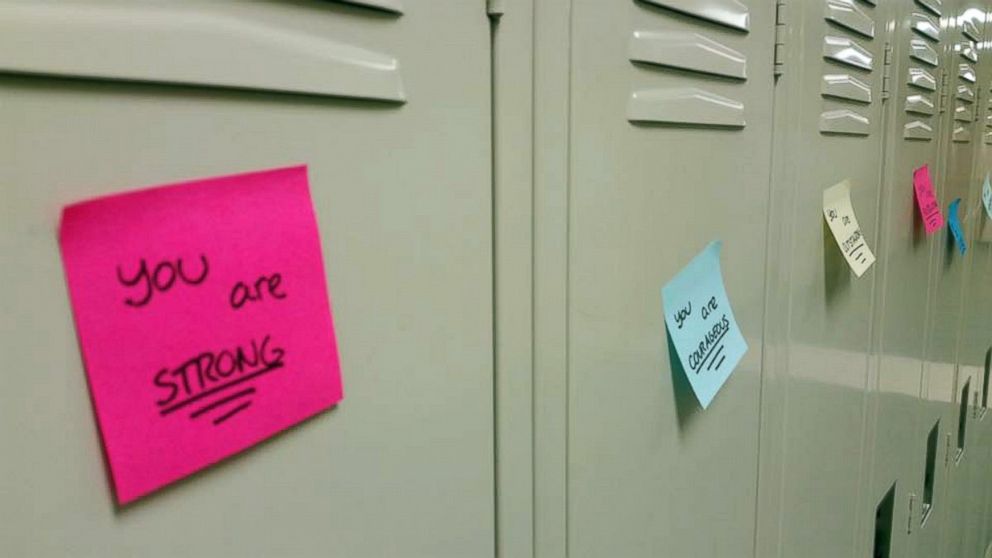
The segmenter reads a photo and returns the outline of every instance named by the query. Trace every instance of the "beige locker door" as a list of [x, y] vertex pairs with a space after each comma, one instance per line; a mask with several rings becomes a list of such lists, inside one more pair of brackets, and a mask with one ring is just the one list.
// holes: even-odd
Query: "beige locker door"
[[[968, 6], [971, 11], [965, 15], [973, 20], [981, 31], [981, 41], [967, 35], [961, 46], [978, 45], [975, 88], [978, 98], [975, 108], [972, 169], [965, 185], [959, 212], [968, 244], [964, 273], [964, 289], [957, 357], [959, 378], [971, 377], [971, 398], [968, 404], [967, 448], [963, 471], [955, 471], [963, 496], [955, 504], [954, 513], [963, 535], [961, 554], [965, 556], [983, 556], [986, 544], [985, 535], [989, 520], [984, 508], [990, 479], [989, 451], [992, 446], [990, 422], [983, 410], [987, 400], [987, 358], [992, 342], [992, 281], [992, 244], [981, 241], [981, 233], [989, 224], [981, 199], [982, 182], [990, 168], [992, 135], [988, 121], [992, 62], [988, 49], [992, 26], [980, 24], [988, 17], [988, 1], [982, 1]], [[962, 49], [957, 48], [960, 61]]]
[[[458, 0], [365, 0], [351, 4], [312, 0], [54, 1], [0, 1], [0, 305], [0, 351], [6, 363], [0, 398], [0, 553], [9, 556], [201, 556], [484, 557], [494, 553], [489, 26], [483, 3]], [[253, 449], [123, 509], [114, 508], [78, 349], [55, 235], [60, 209], [68, 202], [152, 184], [294, 164], [308, 163], [334, 311], [346, 397], [338, 407]]]
[[931, 256], [935, 248], [943, 246], [943, 238], [926, 236], [918, 211], [913, 184], [914, 170], [927, 164], [932, 178], [938, 177], [940, 123], [951, 116], [939, 111], [938, 81], [947, 64], [937, 55], [951, 39], [939, 30], [939, 19], [949, 8], [938, 3], [905, 1], [892, 4], [891, 65], [889, 70], [891, 89], [885, 111], [885, 163], [879, 215], [879, 260], [876, 275], [877, 298], [872, 322], [873, 360], [877, 374], [868, 387], [873, 394], [870, 437], [871, 457], [869, 475], [862, 504], [862, 530], [869, 535], [865, 543], [872, 544], [874, 508], [896, 481], [901, 506], [896, 511], [889, 547], [890, 556], [912, 556], [919, 536], [940, 532], [934, 512], [939, 488], [944, 485], [942, 437], [950, 425], [920, 403], [926, 330]]
[[[769, 345], [779, 349], [764, 370], [762, 458], [758, 545], [758, 556], [829, 558], [859, 555], [872, 521], [859, 501], [867, 471], [868, 387], [871, 371], [869, 358], [872, 308], [876, 298], [875, 277], [879, 273], [878, 216], [883, 160], [882, 89], [885, 72], [885, 48], [890, 1], [786, 1], [783, 41], [784, 71], [775, 88], [776, 121], [772, 235], [779, 256], [770, 260], [777, 273], [769, 276]], [[877, 262], [859, 278], [849, 268], [823, 218], [823, 191], [847, 178], [851, 184], [851, 201], [864, 237]]]
[[[752, 555], [756, 485], [760, 374], [762, 356], [766, 233], [770, 158], [774, 5], [766, 1], [727, 2], [654, 0], [650, 2], [579, 0], [557, 13], [571, 22], [566, 219], [566, 354], [567, 417], [566, 507], [567, 553], [571, 558], [673, 556], [741, 557]], [[660, 289], [712, 240], [723, 240], [721, 263], [733, 311], [750, 348], [706, 411], [700, 407], [667, 341]], [[564, 223], [538, 219], [536, 233], [539, 239]], [[537, 279], [539, 288], [547, 278], [539, 262]], [[538, 316], [551, 305], [538, 298]], [[554, 349], [538, 343], [538, 353]]]
[[[930, 331], [928, 336], [924, 388], [928, 406], [940, 413], [942, 423], [949, 424], [943, 441], [949, 452], [945, 474], [946, 481], [940, 490], [944, 505], [937, 508], [940, 534], [938, 556], [964, 556], [966, 495], [969, 491], [966, 472], [972, 456], [966, 451], [971, 444], [970, 419], [967, 408], [962, 414], [961, 399], [967, 384], [969, 396], [975, 392], [977, 384], [969, 367], [961, 367], [959, 361], [966, 283], [966, 267], [973, 254], [960, 255], [954, 246], [948, 229], [944, 228], [939, 234], [933, 267]], [[960, 86], [974, 88], [980, 103], [985, 94], [979, 88], [977, 71], [978, 63], [963, 57], [959, 46], [971, 41], [980, 43], [984, 33], [984, 3], [976, 0], [959, 0], [944, 4], [948, 15], [942, 20], [949, 42], [942, 61], [946, 64], [942, 109], [947, 112], [941, 133], [944, 144], [942, 156], [944, 158], [937, 191], [944, 213], [955, 198], [962, 198], [960, 216], [966, 214], [976, 152], [982, 139], [982, 123], [977, 123], [975, 106], [958, 96]], [[928, 552], [932, 541], [925, 540]], [[986, 54], [979, 49], [979, 58]]]

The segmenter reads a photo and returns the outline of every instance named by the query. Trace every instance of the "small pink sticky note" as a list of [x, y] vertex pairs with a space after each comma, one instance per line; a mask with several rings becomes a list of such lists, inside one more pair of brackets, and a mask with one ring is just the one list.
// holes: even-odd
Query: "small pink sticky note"
[[926, 164], [914, 171], [913, 178], [914, 188], [917, 202], [921, 217], [925, 226], [926, 234], [932, 234], [943, 226], [944, 220], [939, 203], [936, 197], [930, 176], [928, 166]]
[[125, 504], [247, 448], [334, 405], [343, 397], [337, 351], [318, 231], [304, 166], [178, 183], [89, 200], [64, 208], [60, 232], [63, 262], [91, 394], [118, 502]]

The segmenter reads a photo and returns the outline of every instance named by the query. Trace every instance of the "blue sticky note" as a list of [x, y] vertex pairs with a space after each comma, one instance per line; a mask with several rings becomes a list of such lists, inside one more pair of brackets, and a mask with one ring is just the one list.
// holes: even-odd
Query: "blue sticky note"
[[960, 198], [956, 198], [949, 206], [948, 211], [948, 225], [953, 235], [953, 237], [961, 254], [965, 253], [967, 248], [965, 239], [958, 214], [958, 207], [961, 200]]
[[992, 184], [990, 184], [990, 176], [987, 174], [984, 181], [982, 191], [982, 197], [983, 203], [987, 216], [992, 220]]
[[712, 242], [662, 288], [662, 299], [668, 333], [692, 388], [702, 407], [706, 409], [748, 349], [735, 319], [724, 285], [720, 264], [721, 241]]

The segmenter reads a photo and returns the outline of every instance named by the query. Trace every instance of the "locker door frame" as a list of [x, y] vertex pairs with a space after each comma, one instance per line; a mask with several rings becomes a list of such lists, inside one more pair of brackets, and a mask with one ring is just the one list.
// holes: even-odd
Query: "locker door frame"
[[534, 57], [535, 37], [534, 0], [510, 0], [502, 6], [489, 0], [492, 44], [493, 124], [493, 175], [494, 371], [496, 530], [496, 557], [501, 558], [532, 558], [535, 554], [536, 511], [534, 507], [535, 497], [535, 375], [534, 269], [535, 175], [535, 61]]

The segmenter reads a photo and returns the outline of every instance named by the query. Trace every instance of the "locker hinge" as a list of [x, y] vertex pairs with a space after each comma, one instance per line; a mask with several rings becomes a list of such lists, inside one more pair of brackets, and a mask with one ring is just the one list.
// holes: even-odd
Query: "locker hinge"
[[914, 505], [916, 497], [915, 493], [909, 493], [908, 504], [908, 509], [907, 534], [912, 534], [913, 518]]
[[886, 100], [890, 97], [892, 64], [893, 52], [892, 45], [887, 41], [884, 46], [883, 57], [883, 72], [882, 77], [881, 100]]
[[492, 19], [497, 20], [505, 13], [505, 0], [486, 0], [486, 14]]
[[945, 70], [940, 73], [940, 89], [937, 97], [938, 105], [938, 112], [941, 113], [945, 112], [947, 103], [947, 92], [949, 81], [948, 72]]
[[945, 437], [946, 442], [945, 447], [945, 468], [949, 466], [951, 453], [951, 433], [948, 432]]
[[785, 58], [786, 14], [785, 0], [776, 0], [775, 38], [774, 51], [774, 65], [773, 74], [776, 78], [784, 74]]

